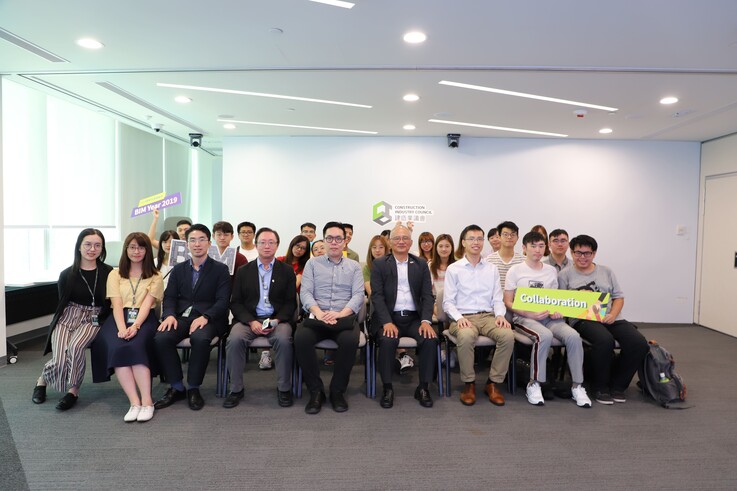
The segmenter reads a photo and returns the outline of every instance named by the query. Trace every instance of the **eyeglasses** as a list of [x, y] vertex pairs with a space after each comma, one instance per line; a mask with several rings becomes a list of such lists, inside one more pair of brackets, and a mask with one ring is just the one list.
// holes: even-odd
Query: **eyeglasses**
[[265, 247], [265, 246], [272, 247], [278, 244], [277, 243], [276, 241], [260, 241], [256, 243], [258, 246]]
[[574, 256], [579, 258], [582, 257], [586, 258], [590, 258], [594, 253], [593, 251], [578, 251], [578, 250], [573, 252]]
[[464, 240], [471, 243], [480, 243], [484, 241], [484, 238], [482, 237], [471, 237], [464, 239]]
[[505, 232], [500, 235], [505, 238], [510, 238], [517, 237], [518, 235], [518, 234], [514, 232], [510, 233], [509, 232]]
[[95, 243], [83, 242], [82, 245], [83, 249], [88, 250], [94, 249], [95, 250], [101, 250], [102, 248], [102, 243]]
[[420, 241], [421, 244], [432, 244], [434, 243], [433, 240], [428, 239]]
[[554, 239], [550, 241], [555, 244], [564, 244], [568, 243], [568, 239]]
[[333, 243], [340, 244], [345, 240], [344, 237], [336, 236], [335, 237], [331, 236], [326, 236], [324, 240], [328, 243]]
[[295, 245], [293, 248], [295, 249], [304, 251], [307, 250], [307, 247], [302, 245]]
[[209, 241], [210, 240], [205, 237], [201, 237], [197, 238], [189, 238], [188, 241], [189, 244], [201, 244], [205, 243]]
[[408, 242], [412, 239], [408, 236], [396, 236], [391, 238], [391, 240], [394, 242]]
[[250, 236], [248, 235], [252, 235], [255, 233], [252, 231], [243, 231], [239, 232], [239, 235]]
[[130, 252], [141, 252], [147, 250], [145, 249], [147, 248], [134, 245], [129, 245], [126, 249]]

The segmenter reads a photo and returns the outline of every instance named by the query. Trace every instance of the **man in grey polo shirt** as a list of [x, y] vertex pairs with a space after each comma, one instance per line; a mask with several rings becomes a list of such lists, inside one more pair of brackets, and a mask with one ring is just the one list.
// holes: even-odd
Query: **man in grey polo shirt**
[[567, 267], [570, 263], [567, 253], [569, 248], [569, 237], [567, 232], [562, 229], [556, 229], [550, 232], [548, 241], [550, 252], [550, 254], [542, 259], [543, 263], [548, 264], [556, 268], [558, 272]]
[[294, 339], [295, 352], [303, 373], [304, 380], [310, 393], [310, 398], [305, 408], [307, 414], [317, 414], [326, 398], [314, 347], [317, 342], [326, 339], [333, 339], [337, 344], [333, 376], [330, 385], [330, 401], [335, 412], [344, 412], [349, 408], [344, 396], [355, 360], [355, 356], [359, 341], [359, 330], [356, 317], [364, 302], [364, 283], [360, 263], [343, 257], [343, 245], [346, 236], [344, 224], [330, 221], [323, 229], [324, 240], [328, 249], [327, 255], [311, 258], [304, 268], [300, 293], [301, 302], [308, 316], [296, 332]]

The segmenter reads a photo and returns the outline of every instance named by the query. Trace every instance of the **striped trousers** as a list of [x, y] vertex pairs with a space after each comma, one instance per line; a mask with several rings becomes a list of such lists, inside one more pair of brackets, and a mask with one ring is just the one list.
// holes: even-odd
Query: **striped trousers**
[[84, 306], [70, 302], [64, 310], [51, 336], [52, 357], [45, 365], [42, 372], [44, 382], [60, 392], [65, 392], [72, 387], [79, 387], [83, 381], [86, 368], [86, 349], [93, 341], [100, 329], [92, 324], [92, 314], [100, 311], [99, 307]]

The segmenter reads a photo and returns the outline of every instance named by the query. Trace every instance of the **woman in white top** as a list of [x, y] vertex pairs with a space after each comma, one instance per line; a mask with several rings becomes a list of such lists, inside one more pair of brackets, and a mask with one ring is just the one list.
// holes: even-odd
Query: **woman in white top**
[[173, 266], [169, 265], [172, 240], [174, 239], [178, 239], [178, 235], [176, 231], [168, 230], [162, 233], [159, 239], [159, 247], [156, 259], [156, 268], [161, 274], [164, 284], [164, 289], [168, 283], [169, 274]]
[[442, 234], [436, 239], [433, 258], [429, 265], [431, 276], [433, 296], [437, 297], [443, 290], [445, 274], [448, 266], [456, 261], [454, 253], [454, 243], [452, 237], [447, 234]]
[[130, 408], [124, 418], [125, 422], [148, 421], [153, 417], [154, 408], [151, 393], [151, 365], [155, 360], [153, 340], [158, 324], [153, 308], [154, 304], [162, 299], [164, 290], [162, 277], [154, 266], [151, 242], [144, 233], [134, 232], [126, 238], [118, 269], [109, 274], [107, 284], [107, 295], [112, 302], [113, 314], [105, 322], [93, 346], [93, 382], [108, 381], [113, 370], [130, 403]]

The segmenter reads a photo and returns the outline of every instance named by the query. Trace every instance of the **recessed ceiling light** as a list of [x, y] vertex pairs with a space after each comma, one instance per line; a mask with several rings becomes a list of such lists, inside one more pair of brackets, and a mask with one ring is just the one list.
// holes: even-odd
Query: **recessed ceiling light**
[[613, 132], [614, 131], [610, 128], [603, 128], [599, 130], [600, 135], [601, 134], [609, 134]]
[[430, 119], [429, 122], [446, 124], [490, 129], [502, 131], [515, 132], [545, 136], [566, 137], [569, 135], [548, 132], [504, 127], [472, 123], [442, 120], [434, 119]]
[[676, 97], [672, 96], [663, 97], [660, 101], [661, 104], [666, 105], [677, 103], [679, 99]]
[[443, 80], [439, 82], [439, 84], [462, 88], [495, 93], [506, 95], [539, 100], [577, 106], [608, 111], [618, 111], [617, 108], [610, 107], [586, 103], [538, 95], [511, 91], [482, 86], [468, 84]]
[[309, 0], [313, 2], [324, 4], [343, 8], [350, 9], [356, 5], [350, 2], [339, 0]]
[[241, 95], [261, 97], [283, 99], [328, 104], [339, 105], [363, 108], [372, 108], [372, 106], [360, 104], [328, 100], [291, 96], [267, 93], [264, 93], [226, 89], [207, 87], [174, 84], [162, 83], [157, 83], [157, 86], [187, 90], [191, 90]]
[[77, 44], [82, 47], [89, 49], [101, 49], [104, 45], [100, 42], [94, 39], [90, 38], [83, 38], [78, 40], [77, 39]]
[[405, 130], [409, 130], [408, 131], [414, 130], [416, 129], [415, 125], [409, 124], [407, 124], [403, 126], [404, 131]]
[[256, 125], [279, 127], [283, 127], [307, 129], [321, 130], [328, 131], [343, 132], [365, 134], [376, 134], [379, 132], [373, 131], [357, 130], [351, 129], [347, 129], [324, 127], [320, 127], [300, 125], [273, 123], [264, 122], [246, 121], [234, 120], [233, 123]]
[[236, 128], [236, 125], [231, 123], [227, 123], [223, 125], [224, 130], [225, 129], [227, 129], [231, 130]]
[[176, 102], [184, 104], [188, 103], [192, 101], [192, 99], [186, 96], [178, 96], [174, 98]]
[[427, 36], [423, 33], [419, 31], [412, 31], [407, 33], [403, 36], [403, 40], [408, 43], [412, 44], [416, 44], [424, 42], [426, 40]]
[[403, 100], [409, 102], [414, 102], [419, 100], [421, 98], [416, 94], [414, 94], [410, 93], [403, 96]]

